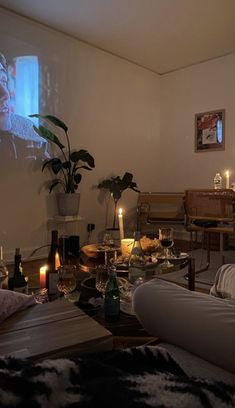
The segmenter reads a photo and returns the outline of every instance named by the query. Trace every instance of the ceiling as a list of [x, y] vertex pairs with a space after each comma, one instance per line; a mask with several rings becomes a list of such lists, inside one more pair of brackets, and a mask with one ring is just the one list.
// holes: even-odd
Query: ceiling
[[32, 19], [52, 27], [90, 44], [156, 72], [162, 74], [222, 56], [235, 52], [235, 0], [42, 0], [38, 1], [32, 0], [0, 0], [0, 5]]

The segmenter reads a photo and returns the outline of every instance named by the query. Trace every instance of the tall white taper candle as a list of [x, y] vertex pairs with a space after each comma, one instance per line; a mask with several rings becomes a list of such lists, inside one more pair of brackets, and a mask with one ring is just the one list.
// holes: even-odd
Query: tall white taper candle
[[124, 237], [124, 232], [123, 221], [123, 217], [122, 210], [120, 207], [118, 217], [119, 223], [120, 239], [121, 241]]

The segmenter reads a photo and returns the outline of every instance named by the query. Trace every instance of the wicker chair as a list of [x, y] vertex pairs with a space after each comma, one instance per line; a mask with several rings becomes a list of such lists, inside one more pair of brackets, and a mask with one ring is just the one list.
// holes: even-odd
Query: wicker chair
[[185, 222], [186, 230], [190, 232], [190, 238], [191, 250], [193, 246], [193, 234], [194, 232], [197, 241], [197, 233], [201, 231], [203, 240], [205, 243], [205, 234], [206, 232], [208, 237], [207, 242], [207, 263], [203, 268], [195, 272], [198, 273], [204, 271], [210, 266], [210, 239], [211, 233], [220, 233], [220, 260], [221, 266], [224, 262], [224, 258], [223, 254], [224, 244], [223, 240], [224, 234], [231, 234], [235, 233], [235, 191], [228, 189], [222, 189], [218, 190], [212, 189], [189, 189], [185, 191], [184, 200], [185, 216], [186, 224]]

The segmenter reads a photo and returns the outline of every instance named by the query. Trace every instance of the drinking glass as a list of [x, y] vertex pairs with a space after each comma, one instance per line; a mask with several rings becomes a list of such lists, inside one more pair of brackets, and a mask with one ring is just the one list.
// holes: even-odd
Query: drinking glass
[[57, 287], [60, 292], [64, 293], [64, 295], [67, 295], [73, 292], [76, 288], [77, 283], [76, 276], [76, 269], [77, 271], [76, 265], [68, 264], [64, 264], [59, 267], [58, 272], [58, 280]]
[[107, 283], [109, 276], [109, 271], [112, 269], [116, 270], [115, 269], [115, 267], [110, 265], [104, 264], [105, 265], [101, 264], [103, 265], [98, 265], [96, 269], [96, 288], [102, 295], [104, 298]]
[[173, 228], [168, 227], [164, 227], [159, 229], [159, 239], [161, 247], [164, 249], [164, 253], [165, 257], [163, 264], [160, 266], [163, 268], [168, 268], [173, 266], [173, 265], [169, 260], [169, 248], [173, 246], [174, 245], [173, 236]]

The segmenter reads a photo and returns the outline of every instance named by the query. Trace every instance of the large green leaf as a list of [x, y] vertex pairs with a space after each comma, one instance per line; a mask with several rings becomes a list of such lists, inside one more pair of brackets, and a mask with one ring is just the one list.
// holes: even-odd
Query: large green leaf
[[119, 200], [121, 197], [122, 192], [126, 189], [129, 188], [137, 192], [140, 192], [137, 188], [137, 184], [136, 183], [132, 181], [133, 177], [134, 176], [130, 173], [126, 172], [122, 178], [121, 180], [120, 176], [112, 177], [110, 179], [106, 179], [100, 182], [97, 187], [99, 188], [108, 189], [111, 193], [114, 199], [115, 200]]
[[80, 173], [78, 173], [74, 175], [74, 179], [77, 185], [78, 184], [81, 182], [82, 177]]
[[53, 158], [51, 161], [51, 167], [54, 174], [57, 174], [62, 170], [63, 164], [59, 158]]
[[133, 178], [133, 175], [131, 173], [127, 172], [126, 172], [123, 177], [122, 179], [123, 185], [124, 185], [128, 186], [131, 182]]
[[70, 156], [70, 160], [75, 163], [76, 163], [80, 160], [87, 163], [90, 167], [94, 168], [95, 166], [94, 158], [85, 150], [84, 149], [80, 149], [82, 150], [72, 152]]
[[60, 141], [57, 136], [48, 129], [45, 127], [40, 125], [38, 128], [34, 125], [33, 124], [33, 128], [37, 134], [48, 141], [55, 143], [61, 149], [63, 149], [65, 147]]
[[67, 161], [62, 164], [62, 165], [64, 169], [70, 169], [71, 167], [71, 162], [69, 161]]
[[51, 168], [54, 173], [54, 174], [58, 174], [59, 172], [62, 168], [62, 163], [60, 159], [58, 158], [53, 158], [49, 160], [47, 160], [43, 163], [42, 170], [42, 172], [45, 168], [46, 167], [51, 167]]
[[44, 115], [36, 114], [32, 114], [28, 116], [30, 117], [41, 118], [49, 121], [55, 125], [61, 128], [66, 132], [68, 131], [68, 126], [67, 128], [66, 124], [56, 117], [52, 115]]

